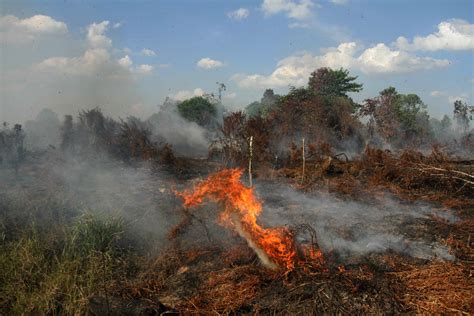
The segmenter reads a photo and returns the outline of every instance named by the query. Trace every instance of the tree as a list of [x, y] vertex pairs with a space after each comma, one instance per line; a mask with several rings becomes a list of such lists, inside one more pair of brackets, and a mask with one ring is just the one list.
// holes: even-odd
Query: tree
[[222, 100], [222, 92], [225, 91], [226, 91], [226, 85], [224, 83], [216, 82], [216, 83], [218, 86], [218, 96], [219, 104]]
[[424, 138], [428, 137], [430, 133], [429, 116], [426, 110], [427, 106], [423, 102], [419, 96], [415, 94], [406, 94], [408, 95], [399, 94], [395, 104], [397, 108], [397, 112], [401, 127], [405, 134], [405, 138]]
[[453, 113], [454, 118], [457, 122], [463, 129], [464, 133], [468, 130], [470, 122], [473, 118], [474, 112], [474, 107], [470, 106], [466, 103], [460, 100], [456, 100], [454, 103], [454, 108]]
[[276, 106], [281, 97], [274, 93], [273, 89], [266, 89], [260, 102], [255, 101], [250, 104], [246, 107], [245, 112], [249, 117], [261, 117], [265, 118]]
[[426, 110], [426, 106], [418, 95], [414, 94], [399, 94], [394, 87], [389, 87], [380, 92], [378, 97], [366, 100], [359, 113], [363, 116], [369, 116], [368, 126], [371, 137], [376, 130], [387, 142], [392, 142], [396, 139], [403, 142], [411, 142], [425, 140], [431, 135], [431, 127], [428, 114]]
[[450, 129], [452, 125], [452, 122], [448, 115], [444, 115], [441, 121], [441, 127], [443, 131], [446, 131]]
[[216, 117], [217, 113], [217, 107], [206, 98], [200, 96], [198, 97], [194, 97], [190, 99], [183, 101], [177, 105], [178, 111], [182, 117], [190, 121], [195, 122], [199, 125], [204, 126], [209, 126], [213, 122]]
[[73, 119], [72, 115], [65, 115], [63, 123], [61, 127], [61, 149], [64, 150], [69, 150], [69, 149], [73, 150], [74, 146], [74, 128]]
[[345, 69], [341, 68], [338, 70], [334, 70], [330, 68], [324, 68], [320, 68], [313, 72], [310, 77], [308, 83], [309, 89], [313, 90], [316, 93], [326, 96], [331, 96], [348, 97], [347, 93], [352, 92], [358, 92], [362, 90], [363, 85], [358, 83], [354, 82], [358, 77], [349, 76], [349, 71]]

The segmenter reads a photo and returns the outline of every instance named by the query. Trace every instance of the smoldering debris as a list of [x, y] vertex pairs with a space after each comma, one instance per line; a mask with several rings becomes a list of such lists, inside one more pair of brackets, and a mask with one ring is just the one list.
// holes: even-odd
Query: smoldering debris
[[401, 201], [389, 193], [384, 194], [383, 199], [374, 202], [348, 201], [329, 194], [313, 193], [302, 193], [282, 184], [267, 182], [259, 182], [256, 186], [256, 190], [263, 201], [264, 209], [260, 220], [268, 222], [271, 226], [284, 225], [295, 226], [302, 223], [308, 224], [315, 228], [319, 242], [326, 252], [335, 251], [344, 257], [358, 256], [374, 252], [394, 251], [418, 258], [429, 259], [437, 258], [447, 260], [454, 259], [446, 247], [435, 241], [428, 241], [421, 238], [415, 239], [405, 235], [402, 228], [412, 220], [421, 219], [429, 220], [433, 217], [438, 217], [452, 223], [458, 220], [455, 214], [448, 210], [441, 211], [427, 204], [415, 203], [408, 203]]

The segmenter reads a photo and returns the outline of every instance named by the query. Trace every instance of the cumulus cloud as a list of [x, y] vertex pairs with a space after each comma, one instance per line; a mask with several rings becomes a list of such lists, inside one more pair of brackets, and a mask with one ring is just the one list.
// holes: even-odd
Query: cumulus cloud
[[156, 55], [155, 51], [154, 51], [150, 49], [144, 48], [143, 50], [142, 48], [141, 54], [145, 56], [151, 57], [156, 56]]
[[377, 44], [377, 45], [364, 51], [357, 60], [359, 68], [365, 73], [406, 73], [448, 66], [450, 62], [445, 59], [437, 59], [429, 57], [419, 57], [403, 51], [392, 50], [384, 44]]
[[396, 45], [399, 49], [406, 50], [421, 50], [426, 51], [449, 50], [470, 50], [474, 49], [474, 25], [464, 20], [458, 19], [453, 19], [444, 21], [438, 24], [438, 31], [425, 37], [421, 36], [416, 36], [411, 42], [406, 38], [402, 36], [397, 39]]
[[110, 53], [112, 41], [106, 34], [109, 24], [108, 20], [103, 22], [90, 24], [87, 28], [86, 39], [88, 46], [84, 54], [78, 57], [52, 57], [44, 60], [33, 67], [33, 69], [43, 72], [55, 72], [64, 74], [79, 75], [104, 75], [110, 78], [117, 78], [121, 76], [126, 76], [130, 74], [138, 74], [143, 75], [150, 74], [153, 70], [153, 66], [146, 64], [139, 65], [134, 68], [133, 61], [128, 54], [121, 58], [114, 60]]
[[45, 59], [34, 67], [35, 70], [47, 72], [56, 72], [66, 74], [80, 75], [96, 73], [105, 67], [105, 66], [110, 60], [110, 54], [105, 48], [93, 48], [85, 51], [85, 52], [82, 56], [69, 58], [70, 57], [54, 57]]
[[68, 31], [67, 25], [63, 22], [54, 20], [53, 18], [43, 15], [36, 15], [29, 18], [20, 19], [12, 15], [9, 15], [0, 17], [0, 42], [18, 43], [31, 41], [35, 39], [39, 36], [50, 35], [66, 34]]
[[447, 95], [445, 92], [437, 90], [433, 90], [435, 91], [431, 91], [430, 94], [431, 96], [436, 97], [443, 97]]
[[133, 67], [133, 62], [131, 58], [127, 55], [126, 56], [117, 60], [118, 64], [126, 69], [130, 71], [130, 73], [141, 74], [145, 75], [148, 74], [152, 73], [154, 67], [151, 65], [146, 64], [142, 64], [136, 67]]
[[213, 69], [223, 67], [224, 65], [224, 63], [220, 61], [211, 59], [212, 58], [202, 58], [197, 62], [197, 66], [200, 68], [210, 70], [208, 69]]
[[348, 3], [348, 0], [331, 0], [331, 4], [332, 3], [336, 5], [344, 5]]
[[200, 96], [204, 95], [204, 90], [200, 88], [197, 88], [192, 91], [188, 90], [181, 90], [176, 93], [176, 94], [168, 96], [171, 98], [177, 101], [181, 101], [189, 99], [193, 97]]
[[265, 15], [269, 16], [274, 14], [283, 13], [287, 15], [287, 17], [298, 20], [304, 20], [312, 16], [311, 8], [315, 5], [311, 0], [301, 0], [297, 1], [291, 0], [264, 0], [261, 6], [261, 8]]
[[231, 19], [238, 21], [240, 21], [246, 19], [249, 15], [250, 14], [248, 9], [244, 8], [240, 8], [236, 10], [228, 13], [227, 12], [227, 16]]
[[146, 64], [142, 64], [135, 68], [134, 71], [135, 73], [139, 74], [148, 75], [146, 74], [151, 74], [154, 68], [152, 65]]
[[128, 68], [132, 66], [133, 62], [129, 56], [130, 55], [126, 55], [126, 56], [118, 60], [118, 63], [123, 67], [128, 69]]
[[87, 40], [90, 46], [96, 48], [106, 48], [111, 46], [112, 44], [112, 40], [104, 34], [107, 30], [109, 25], [109, 21], [103, 21], [99, 23], [93, 23], [88, 26], [87, 31]]
[[293, 85], [296, 86], [302, 86], [306, 83], [311, 72], [318, 68], [323, 67], [339, 68], [341, 67], [353, 70], [358, 70], [369, 75], [403, 73], [411, 72], [448, 66], [450, 61], [425, 57], [419, 57], [402, 51], [392, 50], [384, 44], [381, 43], [364, 50], [359, 54], [356, 54], [363, 49], [354, 42], [341, 43], [338, 47], [323, 50], [321, 54], [317, 55], [307, 52], [301, 52], [285, 58], [281, 60], [277, 63], [277, 68], [269, 75], [254, 74], [250, 75], [242, 74], [236, 74], [231, 78], [242, 87], [250, 88], [253, 87], [273, 87]]

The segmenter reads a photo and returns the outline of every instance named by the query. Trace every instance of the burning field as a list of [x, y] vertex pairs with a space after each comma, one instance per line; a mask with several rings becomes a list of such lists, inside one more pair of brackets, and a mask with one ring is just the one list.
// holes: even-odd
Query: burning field
[[[474, 188], [473, 133], [469, 126], [474, 109], [461, 101], [455, 103], [452, 129], [450, 119], [431, 120], [419, 96], [399, 94], [392, 86], [380, 92], [379, 96], [357, 105], [346, 93], [359, 91], [362, 87], [348, 71], [321, 68], [312, 73], [307, 87], [295, 88], [282, 97], [267, 89], [261, 101], [250, 104], [245, 111], [226, 112], [220, 98], [210, 95], [177, 102], [170, 100], [146, 121], [134, 117], [118, 120], [105, 116], [100, 108], [81, 111], [76, 118], [66, 115], [62, 124], [51, 110], [44, 110], [37, 120], [10, 128], [6, 122], [0, 132], [0, 315], [64, 315], [259, 314], [269, 315], [358, 314], [474, 314]], [[219, 84], [219, 94], [226, 86]]]
[[[316, 179], [307, 179], [302, 184], [298, 169], [286, 168], [257, 175], [251, 188], [244, 168], [224, 168], [219, 164], [197, 160], [181, 160], [168, 167], [142, 163], [131, 166], [105, 158], [82, 162], [50, 152], [24, 163], [22, 171], [16, 175], [13, 169], [2, 169], [1, 196], [3, 222], [2, 287], [0, 298], [4, 311], [35, 313], [48, 309], [51, 313], [125, 314], [217, 314], [412, 313], [422, 314], [443, 313], [472, 314], [474, 299], [472, 233], [474, 228], [472, 190], [469, 184], [453, 187], [420, 184], [428, 178], [422, 171], [412, 175], [411, 185], [417, 189], [407, 189], [407, 183], [388, 179], [380, 169], [370, 169], [376, 159], [392, 159], [394, 164], [409, 164], [404, 159], [368, 150], [362, 158], [352, 161], [336, 160]], [[471, 163], [444, 162], [425, 166], [468, 175]], [[306, 165], [309, 174], [317, 174], [324, 161]], [[397, 168], [387, 163], [384, 168]]]

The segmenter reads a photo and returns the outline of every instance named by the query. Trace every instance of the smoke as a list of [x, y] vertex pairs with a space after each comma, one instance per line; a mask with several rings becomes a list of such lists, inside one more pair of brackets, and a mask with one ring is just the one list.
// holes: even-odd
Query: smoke
[[173, 150], [177, 155], [194, 156], [199, 156], [206, 157], [208, 152], [209, 142], [208, 132], [197, 124], [189, 121], [180, 116], [176, 109], [175, 103], [167, 106], [162, 107], [158, 113], [151, 116], [147, 121], [151, 125], [153, 134], [160, 136], [168, 143], [172, 145]]
[[431, 235], [416, 236], [420, 227], [426, 226], [428, 221], [434, 217], [450, 222], [455, 222], [458, 218], [449, 211], [436, 210], [431, 206], [418, 203], [408, 203], [400, 201], [387, 193], [378, 199], [370, 202], [351, 201], [343, 200], [327, 194], [303, 193], [298, 192], [289, 187], [267, 182], [257, 184], [256, 189], [263, 201], [264, 208], [260, 220], [271, 226], [289, 225], [294, 226], [304, 223], [309, 224], [316, 230], [319, 244], [326, 251], [334, 250], [344, 257], [349, 257], [377, 252], [394, 251], [418, 258], [438, 258], [450, 260], [453, 258], [445, 247], [434, 240], [430, 240]]
[[58, 147], [60, 143], [60, 121], [56, 113], [49, 109], [43, 109], [37, 116], [35, 120], [31, 120], [26, 122], [24, 128], [26, 134], [25, 143], [26, 147], [32, 149], [42, 149], [46, 148], [50, 146]]
[[[170, 228], [177, 223], [179, 217], [175, 210], [179, 203], [170, 190], [173, 178], [165, 172], [158, 170], [147, 164], [143, 164], [133, 167], [112, 159], [103, 156], [99, 158], [82, 161], [71, 158], [63, 158], [53, 159], [54, 163], [43, 162], [41, 168], [53, 176], [58, 186], [50, 189], [60, 190], [56, 193], [71, 200], [73, 204], [77, 205], [81, 212], [105, 215], [121, 218], [126, 225], [128, 233], [138, 241], [141, 248], [148, 250], [162, 248], [166, 243], [166, 235]], [[40, 187], [41, 183], [32, 183], [33, 186]]]

